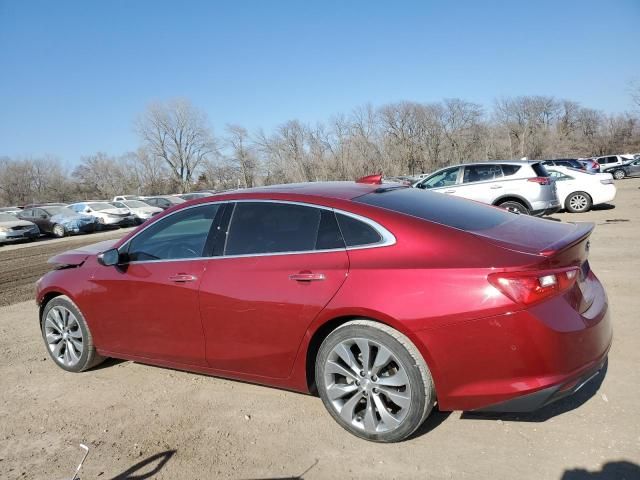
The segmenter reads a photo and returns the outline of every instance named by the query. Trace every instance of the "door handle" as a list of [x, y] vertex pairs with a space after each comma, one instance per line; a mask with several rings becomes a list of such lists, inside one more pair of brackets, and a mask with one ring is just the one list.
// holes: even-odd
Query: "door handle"
[[456, 193], [455, 192], [455, 190], [448, 190], [443, 192], [446, 194]]
[[492, 189], [497, 189], [504, 188], [500, 185], [495, 185], [490, 187]]
[[197, 277], [193, 275], [187, 274], [177, 274], [172, 276], [171, 277], [170, 275], [169, 280], [176, 283], [181, 283], [192, 282], [198, 279], [197, 278]]
[[325, 279], [325, 275], [322, 273], [300, 272], [301, 273], [293, 274], [289, 275], [289, 279], [292, 280], [305, 282], [312, 281], [320, 281]]

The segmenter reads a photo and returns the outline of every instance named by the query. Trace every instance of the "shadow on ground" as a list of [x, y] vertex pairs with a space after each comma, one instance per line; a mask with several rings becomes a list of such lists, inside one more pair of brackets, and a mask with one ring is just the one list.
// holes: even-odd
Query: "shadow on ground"
[[142, 480], [151, 478], [159, 472], [177, 451], [175, 450], [169, 450], [153, 455], [142, 461], [134, 465], [128, 469], [112, 478], [111, 480]]
[[635, 480], [640, 479], [640, 466], [631, 462], [625, 461], [607, 462], [600, 471], [592, 472], [582, 469], [578, 469], [566, 470], [563, 474], [560, 480]]
[[496, 420], [526, 422], [544, 422], [554, 417], [565, 413], [575, 409], [581, 406], [594, 396], [598, 391], [606, 375], [608, 368], [608, 362], [606, 362], [597, 376], [587, 383], [579, 390], [574, 394], [559, 400], [533, 412], [527, 413], [519, 413], [469, 412], [463, 412], [460, 419], [485, 420]]

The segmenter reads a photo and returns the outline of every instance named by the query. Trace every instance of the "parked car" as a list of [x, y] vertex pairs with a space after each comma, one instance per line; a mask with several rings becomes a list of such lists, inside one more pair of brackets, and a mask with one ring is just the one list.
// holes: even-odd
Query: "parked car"
[[211, 191], [201, 191], [199, 192], [194, 192], [186, 193], [178, 195], [176, 196], [178, 197], [186, 201], [187, 201], [200, 198], [204, 198], [215, 194], [215, 192]]
[[136, 217], [126, 208], [118, 208], [113, 205], [106, 202], [81, 202], [70, 205], [69, 208], [78, 213], [83, 213], [95, 217], [99, 225], [103, 227], [124, 227], [136, 224]]
[[458, 196], [501, 207], [514, 212], [539, 216], [553, 213], [561, 208], [556, 196], [554, 183], [541, 162], [509, 161], [461, 164], [439, 170], [413, 185], [415, 188], [426, 189], [453, 196]]
[[375, 183], [331, 182], [243, 190], [191, 202], [155, 218], [122, 239], [61, 253], [49, 262], [75, 267], [53, 270], [37, 281], [37, 298], [44, 346], [57, 366], [72, 373], [87, 370], [110, 356], [307, 392], [317, 391], [331, 416], [349, 432], [371, 441], [390, 442], [406, 439], [423, 423], [437, 401], [439, 410], [531, 411], [577, 391], [604, 366], [613, 336], [604, 288], [588, 266], [589, 240], [594, 224], [554, 222], [514, 213], [475, 202], [398, 185]]
[[574, 213], [582, 213], [590, 210], [592, 206], [612, 201], [616, 195], [616, 188], [611, 175], [607, 173], [592, 173], [575, 169], [555, 166], [546, 167], [550, 175], [556, 181], [558, 199], [567, 211]]
[[26, 208], [18, 214], [18, 218], [32, 222], [36, 224], [41, 232], [52, 235], [56, 237], [63, 237], [68, 234], [77, 233], [85, 233], [95, 231], [97, 223], [95, 218], [91, 216], [77, 213], [66, 207], [53, 205], [49, 206], [46, 205], [41, 207], [32, 207]]
[[153, 197], [147, 197], [144, 201], [151, 206], [158, 207], [165, 210], [171, 207], [179, 204], [185, 202], [185, 200], [179, 197], [175, 196], [157, 196]]
[[586, 167], [576, 159], [554, 159], [550, 160], [545, 160], [542, 162], [545, 167], [550, 166], [562, 166], [582, 170], [586, 170]]
[[161, 213], [163, 209], [151, 206], [144, 202], [137, 200], [125, 200], [121, 202], [115, 201], [111, 203], [117, 208], [129, 210], [134, 216], [137, 224], [140, 224], [157, 214]]
[[600, 166], [600, 171], [603, 172], [613, 167], [620, 166], [630, 160], [620, 155], [608, 155], [610, 156], [594, 157], [594, 159]]
[[121, 196], [116, 196], [111, 200], [114, 202], [119, 202], [129, 200], [141, 200], [142, 197], [135, 195], [119, 195]]
[[22, 211], [22, 208], [16, 206], [12, 206], [10, 207], [0, 207], [0, 213], [4, 213], [14, 215], [16, 215]]
[[0, 244], [20, 240], [33, 240], [39, 236], [40, 232], [37, 226], [31, 222], [19, 219], [14, 215], [7, 213], [0, 212]]
[[594, 160], [586, 158], [586, 159], [580, 158], [582, 159], [578, 159], [579, 163], [584, 166], [586, 170], [592, 172], [596, 173], [600, 172], [600, 164]]
[[615, 179], [619, 180], [624, 178], [628, 176], [633, 176], [640, 175], [640, 157], [639, 159], [629, 160], [620, 165], [605, 168], [603, 171], [612, 175]]

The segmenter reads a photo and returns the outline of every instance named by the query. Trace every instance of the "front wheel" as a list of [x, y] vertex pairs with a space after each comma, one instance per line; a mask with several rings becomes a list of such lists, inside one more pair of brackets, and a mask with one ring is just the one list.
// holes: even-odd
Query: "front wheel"
[[612, 175], [613, 175], [614, 179], [619, 180], [623, 179], [625, 177], [625, 173], [624, 170], [618, 170], [614, 171]]
[[591, 209], [592, 203], [592, 199], [587, 193], [583, 192], [574, 192], [568, 196], [565, 202], [565, 207], [569, 212], [574, 213], [582, 213], [587, 211]]
[[69, 297], [63, 295], [54, 298], [48, 302], [42, 312], [41, 323], [42, 336], [50, 356], [59, 367], [70, 372], [81, 372], [99, 364], [105, 359], [95, 351], [91, 333], [82, 313]]
[[519, 202], [515, 201], [506, 201], [498, 204], [499, 207], [507, 210], [514, 213], [521, 214], [529, 215], [530, 214], [529, 210], [526, 206]]
[[61, 238], [65, 236], [66, 232], [64, 226], [59, 224], [55, 224], [53, 228], [53, 235], [58, 238]]
[[366, 320], [356, 320], [344, 324], [329, 334], [322, 344], [317, 356], [315, 368], [318, 391], [325, 406], [334, 419], [349, 432], [364, 439], [380, 442], [396, 442], [406, 439], [422, 424], [431, 411], [435, 402], [435, 392], [432, 377], [422, 356], [410, 340], [399, 332], [385, 325]]

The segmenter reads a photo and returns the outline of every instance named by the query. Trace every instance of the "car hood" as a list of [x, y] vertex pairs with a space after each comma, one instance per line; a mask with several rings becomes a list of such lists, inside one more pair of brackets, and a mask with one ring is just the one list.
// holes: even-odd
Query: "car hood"
[[108, 240], [88, 245], [61, 253], [49, 259], [47, 263], [61, 266], [79, 266], [90, 256], [96, 255], [110, 249], [118, 240]]
[[130, 210], [135, 213], [146, 213], [150, 214], [162, 212], [163, 211], [161, 208], [155, 207], [141, 207], [137, 208], [131, 208]]
[[0, 222], [0, 226], [10, 228], [22, 226], [33, 226], [35, 225], [31, 222], [24, 220], [17, 219], [13, 221]]
[[111, 209], [107, 209], [96, 211], [93, 213], [98, 215], [101, 214], [122, 215], [126, 215], [130, 213], [129, 209], [119, 208], [113, 208]]

